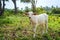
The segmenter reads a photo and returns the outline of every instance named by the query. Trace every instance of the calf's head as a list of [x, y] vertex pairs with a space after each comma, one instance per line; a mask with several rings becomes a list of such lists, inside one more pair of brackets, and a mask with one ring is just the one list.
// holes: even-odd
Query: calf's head
[[28, 12], [28, 16], [30, 17], [35, 13], [32, 12]]
[[32, 11], [28, 12], [25, 13], [30, 19], [32, 15], [37, 15], [33, 12]]
[[33, 14], [33, 12], [26, 12], [25, 14], [29, 17], [31, 17]]

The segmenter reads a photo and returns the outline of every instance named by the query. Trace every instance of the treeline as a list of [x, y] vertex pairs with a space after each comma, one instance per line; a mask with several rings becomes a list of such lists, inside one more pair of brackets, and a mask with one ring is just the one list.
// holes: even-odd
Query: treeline
[[55, 14], [60, 14], [60, 7], [56, 6], [57, 7], [52, 6], [50, 7], [47, 6], [43, 8], [48, 12], [46, 13]]
[[[36, 12], [39, 13], [47, 12], [49, 14], [60, 14], [60, 8], [58, 6], [54, 7], [55, 6], [50, 7], [46, 6], [47, 7], [41, 7], [43, 6], [36, 8], [36, 6], [37, 0], [30, 0], [32, 1], [28, 0], [20, 0], [21, 2], [28, 3], [30, 2], [32, 5], [31, 4], [32, 8], [30, 10], [27, 6], [25, 9], [26, 10], [18, 10], [17, 6], [16, 5], [16, 1], [18, 0], [10, 0], [12, 1], [14, 5], [14, 9], [10, 10], [12, 9], [5, 9], [5, 4], [6, 6], [5, 1], [10, 1], [8, 0], [0, 0], [0, 16], [4, 14], [4, 11], [8, 12], [7, 11], [10, 13], [12, 13], [17, 14], [18, 12], [21, 13], [25, 12], [32, 11], [36, 13]], [[2, 5], [3, 5], [3, 6], [2, 7]]]
[[[37, 6], [36, 11], [38, 14], [46, 12], [48, 14], [60, 14], [60, 8], [58, 7], [52, 7], [54, 6], [48, 7], [49, 6], [44, 7], [40, 6], [42, 7], [38, 7]], [[24, 11], [22, 8], [21, 10], [17, 9], [17, 13], [20, 13], [21, 14], [25, 12], [31, 11], [33, 10], [27, 7], [25, 7]], [[5, 12], [14, 13], [14, 9], [5, 9]]]
[[[36, 9], [36, 5], [35, 5], [37, 0], [20, 0], [21, 2], [28, 3], [30, 2], [32, 5], [33, 12], [37, 11], [36, 10], [35, 7]], [[5, 5], [5, 1], [10, 1], [8, 0], [0, 0], [0, 16], [4, 13], [5, 7], [6, 3]], [[14, 8], [14, 13], [17, 14], [17, 10], [16, 1], [18, 0], [10, 0], [13, 2], [14, 6], [15, 10]], [[2, 7], [2, 5], [3, 5], [3, 6]]]

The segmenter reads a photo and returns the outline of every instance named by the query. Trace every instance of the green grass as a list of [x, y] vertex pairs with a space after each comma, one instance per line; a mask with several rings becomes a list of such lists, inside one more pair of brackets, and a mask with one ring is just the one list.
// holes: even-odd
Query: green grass
[[[58, 16], [49, 15], [48, 24], [48, 33], [45, 34], [41, 37], [39, 33], [37, 33], [36, 38], [34, 38], [32, 37], [33, 33], [31, 25], [29, 24], [30, 22], [28, 17], [27, 16], [15, 15], [8, 15], [10, 16], [6, 16], [0, 17], [0, 40], [6, 40], [4, 39], [9, 40], [15, 40], [13, 39], [18, 40], [46, 40], [44, 39], [48, 40], [52, 40], [55, 39], [56, 40], [60, 40], [60, 17]], [[39, 30], [38, 28], [37, 30]], [[27, 32], [24, 32], [25, 31]], [[14, 34], [14, 35], [13, 36], [13, 34]]]

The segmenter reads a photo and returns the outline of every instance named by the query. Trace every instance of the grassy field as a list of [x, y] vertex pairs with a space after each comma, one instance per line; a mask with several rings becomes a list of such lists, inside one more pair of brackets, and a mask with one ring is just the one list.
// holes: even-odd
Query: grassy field
[[38, 27], [37, 31], [36, 35], [37, 33], [36, 38], [34, 38], [32, 37], [33, 33], [31, 25], [28, 23], [30, 22], [28, 17], [23, 15], [8, 15], [10, 16], [6, 16], [0, 17], [0, 40], [60, 40], [60, 17], [55, 15], [49, 15], [48, 22], [48, 33], [46, 33], [42, 36], [41, 37], [39, 33], [39, 29]]

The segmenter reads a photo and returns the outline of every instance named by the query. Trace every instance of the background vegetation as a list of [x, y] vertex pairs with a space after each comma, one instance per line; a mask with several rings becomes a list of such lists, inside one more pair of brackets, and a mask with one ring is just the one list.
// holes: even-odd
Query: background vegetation
[[[16, 9], [4, 9], [4, 6], [3, 9], [4, 9], [4, 11], [1, 9], [1, 7], [0, 7], [0, 40], [60, 40], [60, 8], [59, 7], [54, 7], [52, 6], [52, 7], [48, 7], [47, 5], [46, 7], [38, 7], [38, 8], [34, 8], [32, 7], [33, 9], [30, 9], [28, 7], [25, 8], [25, 10], [19, 10], [17, 9], [17, 12]], [[40, 30], [38, 26], [37, 31], [36, 33], [37, 35], [36, 35], [36, 38], [33, 38], [33, 34], [34, 32], [32, 31], [33, 30], [33, 27], [29, 23], [30, 23], [29, 18], [26, 15], [24, 15], [24, 13], [29, 11], [33, 11], [33, 12], [36, 11], [37, 12], [37, 14], [45, 13], [44, 12], [48, 14], [48, 33], [45, 33], [42, 37], [41, 34], [39, 33], [39, 30]], [[15, 8], [16, 8], [16, 4], [15, 4]], [[15, 1], [12, 2], [15, 3]], [[8, 0], [7, 0], [8, 1]], [[1, 1], [0, 2], [1, 2]], [[25, 2], [25, 1], [24, 2]], [[33, 3], [32, 3], [33, 4]], [[33, 5], [34, 6], [34, 5]], [[34, 10], [33, 9], [34, 9]], [[3, 13], [4, 12], [4, 13]]]
[[[43, 8], [43, 7], [42, 8], [40, 7], [40, 8], [36, 8], [38, 13], [38, 14], [44, 13], [43, 12], [47, 12], [48, 15], [49, 15], [49, 19], [48, 19], [48, 33], [44, 34], [43, 36], [40, 36], [40, 34], [39, 34], [39, 27], [37, 28], [37, 32], [36, 33], [37, 35], [36, 35], [36, 38], [34, 38], [32, 36], [33, 34], [32, 28], [29, 23], [30, 21], [29, 21], [29, 18], [26, 15], [24, 15], [25, 11], [28, 9], [26, 9], [22, 11], [22, 10], [19, 10], [18, 13], [16, 15], [14, 15], [14, 11], [9, 9], [5, 9], [5, 11], [4, 13], [3, 16], [0, 16], [0, 40], [45, 40], [46, 39], [46, 40], [60, 40], [60, 15], [59, 15], [59, 12], [60, 12], [59, 10], [59, 8], [55, 8], [53, 9], [53, 8], [50, 8], [50, 9], [49, 8], [47, 9], [46, 7]], [[57, 13], [55, 13], [56, 11]], [[49, 10], [48, 9], [49, 9]], [[54, 9], [55, 9], [55, 10]], [[48, 10], [48, 11], [47, 11]], [[58, 11], [59, 11], [59, 12]]]

